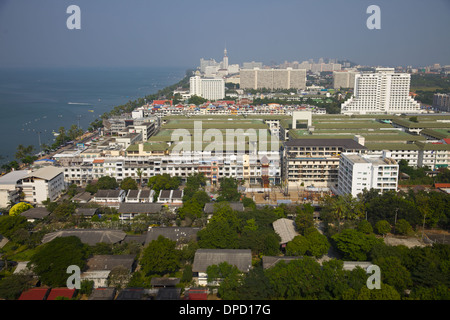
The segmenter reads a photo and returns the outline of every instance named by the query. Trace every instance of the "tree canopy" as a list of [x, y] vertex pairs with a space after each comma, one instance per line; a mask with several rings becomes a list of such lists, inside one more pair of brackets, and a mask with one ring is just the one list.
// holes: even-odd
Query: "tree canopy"
[[33, 270], [39, 277], [43, 284], [54, 287], [59, 287], [66, 286], [67, 280], [70, 275], [67, 272], [67, 268], [72, 265], [78, 266], [82, 271], [89, 255], [89, 249], [87, 245], [83, 244], [79, 238], [74, 236], [70, 236], [68, 237], [59, 237], [39, 247], [37, 252], [31, 257], [29, 264], [33, 266]]

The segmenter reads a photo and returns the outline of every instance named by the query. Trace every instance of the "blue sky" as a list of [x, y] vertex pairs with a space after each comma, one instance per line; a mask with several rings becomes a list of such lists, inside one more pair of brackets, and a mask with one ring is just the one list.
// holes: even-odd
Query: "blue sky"
[[[228, 50], [230, 63], [240, 63], [254, 60], [266, 63], [325, 58], [347, 59], [364, 65], [394, 66], [403, 65], [423, 66], [435, 63], [450, 64], [450, 0], [274, 0], [270, 1], [262, 0], [165, 0], [161, 1], [135, 0], [0, 0], [0, 66], [36, 66], [40, 67], [63, 66], [169, 66], [197, 67], [201, 57], [221, 60], [225, 45]], [[367, 7], [373, 4], [381, 8], [381, 30], [370, 30], [366, 27]], [[78, 5], [81, 10], [81, 30], [68, 30], [65, 24], [69, 16], [65, 11], [69, 5]]]

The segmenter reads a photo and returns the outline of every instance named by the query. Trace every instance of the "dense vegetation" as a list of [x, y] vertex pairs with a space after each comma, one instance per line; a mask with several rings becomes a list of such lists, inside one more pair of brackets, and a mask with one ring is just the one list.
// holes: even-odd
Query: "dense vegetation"
[[[88, 258], [96, 254], [134, 254], [141, 268], [134, 273], [126, 286], [151, 288], [152, 277], [171, 276], [181, 278], [180, 287], [191, 286], [193, 277], [192, 266], [196, 249], [204, 248], [250, 249], [253, 257], [253, 267], [250, 272], [243, 274], [233, 266], [226, 263], [210, 266], [207, 271], [209, 281], [221, 280], [216, 286], [220, 299], [303, 299], [348, 300], [449, 299], [450, 271], [450, 246], [443, 244], [410, 248], [400, 245], [387, 245], [384, 240], [387, 235], [406, 236], [420, 238], [422, 227], [450, 229], [450, 198], [448, 194], [437, 192], [386, 192], [380, 195], [376, 190], [364, 191], [357, 199], [349, 196], [326, 196], [321, 206], [321, 221], [314, 220], [314, 207], [308, 204], [258, 207], [250, 198], [241, 198], [236, 180], [228, 178], [221, 180], [213, 213], [209, 220], [203, 210], [204, 205], [212, 200], [205, 190], [206, 180], [200, 173], [189, 177], [185, 187], [184, 203], [174, 216], [165, 208], [158, 218], [138, 217], [128, 224], [119, 224], [116, 210], [100, 207], [101, 217], [95, 216], [90, 220], [84, 220], [73, 214], [79, 205], [67, 199], [59, 202], [47, 202], [46, 207], [52, 214], [42, 221], [30, 223], [21, 215], [0, 216], [0, 233], [11, 241], [0, 250], [3, 260], [30, 261], [35, 265], [35, 270], [44, 285], [63, 286], [67, 276], [64, 268], [72, 264], [84, 266]], [[175, 222], [179, 225], [201, 226], [196, 239], [179, 246], [174, 241], [161, 237], [144, 246], [135, 242], [111, 245], [103, 243], [92, 246], [84, 245], [77, 237], [57, 238], [45, 244], [41, 242], [44, 235], [56, 228], [90, 228], [94, 226], [104, 228], [121, 228], [130, 234], [143, 234], [151, 224], [170, 225]], [[31, 285], [30, 278], [25, 275], [13, 275], [9, 266], [0, 273], [0, 298], [16, 299], [20, 292]], [[350, 271], [344, 268], [343, 261], [367, 261], [381, 268], [381, 289], [369, 290], [366, 284], [369, 275], [360, 266]], [[280, 238], [273, 228], [273, 222], [279, 218], [293, 217], [298, 235], [284, 246], [280, 246]], [[148, 185], [155, 188], [178, 188], [181, 181], [162, 175], [151, 180]], [[263, 265], [262, 256], [290, 257], [294, 260], [282, 261], [267, 269]], [[122, 286], [123, 271], [115, 270], [110, 283]], [[117, 182], [110, 179], [99, 179], [101, 187], [118, 188]], [[235, 211], [229, 203], [241, 200], [245, 206], [245, 211]], [[83, 292], [91, 290], [91, 284], [83, 282]]]

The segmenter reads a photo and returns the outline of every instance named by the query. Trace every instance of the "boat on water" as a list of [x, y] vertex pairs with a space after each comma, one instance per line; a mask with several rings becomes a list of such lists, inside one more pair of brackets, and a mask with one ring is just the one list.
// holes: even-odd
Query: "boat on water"
[[59, 136], [61, 134], [54, 131], [51, 133], [55, 136]]

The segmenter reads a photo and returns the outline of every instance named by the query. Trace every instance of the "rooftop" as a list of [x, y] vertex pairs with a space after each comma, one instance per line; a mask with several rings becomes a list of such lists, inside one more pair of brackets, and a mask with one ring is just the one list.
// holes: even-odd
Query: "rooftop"
[[95, 245], [102, 242], [111, 244], [120, 242], [124, 240], [126, 235], [124, 231], [118, 230], [84, 229], [74, 229], [72, 230], [62, 230], [46, 234], [42, 239], [42, 243], [47, 243], [58, 237], [62, 237], [75, 236], [79, 238], [83, 243], [90, 245]]
[[0, 177], [0, 185], [13, 185], [17, 184], [17, 182], [26, 176], [30, 172], [26, 170], [14, 170], [16, 171], [12, 171]]
[[46, 180], [50, 180], [63, 173], [63, 169], [50, 166], [48, 167], [41, 168], [26, 175], [24, 178], [38, 178]]
[[356, 149], [361, 150], [368, 149], [352, 139], [294, 139], [285, 142], [285, 146], [300, 146], [304, 147], [313, 146], [336, 147], [343, 147], [347, 149]]
[[273, 227], [275, 231], [280, 237], [281, 239], [280, 244], [282, 244], [286, 243], [290, 241], [296, 236], [298, 235], [298, 234], [295, 229], [295, 224], [293, 220], [284, 218], [282, 218], [273, 222]]
[[252, 265], [252, 258], [250, 249], [198, 249], [195, 254], [192, 272], [206, 272], [207, 268], [212, 265], [217, 265], [223, 262], [226, 262], [237, 267], [241, 272], [248, 272]]

